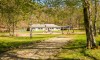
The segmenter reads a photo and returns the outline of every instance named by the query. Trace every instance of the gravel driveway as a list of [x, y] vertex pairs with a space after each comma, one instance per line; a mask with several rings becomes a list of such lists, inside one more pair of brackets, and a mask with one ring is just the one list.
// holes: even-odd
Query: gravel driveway
[[62, 50], [61, 47], [63, 47], [66, 43], [67, 45], [68, 41], [72, 40], [72, 38], [58, 37], [54, 37], [56, 38], [51, 38], [47, 40], [40, 42], [38, 42], [32, 45], [28, 46], [25, 48], [12, 50], [4, 53], [2, 54], [0, 54], [0, 60], [28, 60], [41, 59], [45, 60], [46, 59], [61, 59], [56, 57], [58, 53]]

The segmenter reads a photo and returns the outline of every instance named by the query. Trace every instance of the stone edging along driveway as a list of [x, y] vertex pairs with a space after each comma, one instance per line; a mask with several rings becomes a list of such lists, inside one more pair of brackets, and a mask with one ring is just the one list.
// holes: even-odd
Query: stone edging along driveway
[[59, 52], [61, 51], [61, 47], [68, 43], [68, 41], [72, 40], [72, 38], [58, 37], [54, 37], [56, 38], [51, 38], [47, 40], [40, 42], [38, 42], [32, 45], [28, 46], [25, 48], [12, 50], [4, 53], [0, 55], [0, 60], [27, 60], [42, 59], [60, 59], [56, 57]]

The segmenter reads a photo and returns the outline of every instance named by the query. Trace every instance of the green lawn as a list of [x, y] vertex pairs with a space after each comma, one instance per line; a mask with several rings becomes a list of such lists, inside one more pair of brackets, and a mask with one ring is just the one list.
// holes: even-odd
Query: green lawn
[[[70, 42], [63, 47], [61, 53], [60, 53], [56, 56], [66, 60], [100, 60], [100, 49], [99, 48], [97, 49], [89, 49], [91, 50], [87, 49], [86, 48], [86, 36], [83, 34], [72, 34], [68, 35], [61, 35], [59, 36], [66, 37], [70, 37], [74, 38], [73, 41]], [[32, 42], [44, 40], [52, 37], [58, 36], [60, 35], [50, 35], [46, 34], [48, 35], [34, 35], [32, 39], [31, 39], [28, 37], [0, 37], [0, 52], [6, 51], [7, 49], [12, 48], [16, 48], [22, 45], [29, 44]], [[100, 43], [100, 35], [96, 37], [97, 44], [97, 46], [99, 41]]]
[[[23, 30], [19, 30], [16, 32], [23, 33], [28, 33], [29, 35], [30, 31]], [[41, 30], [39, 31], [31, 31], [34, 33], [46, 33], [46, 32]], [[62, 31], [60, 30], [56, 31], [58, 30], [54, 31], [51, 32], [55, 33], [62, 33]], [[75, 33], [76, 32], [85, 32], [85, 30], [74, 30]], [[68, 30], [63, 30], [64, 33], [67, 33], [68, 32]], [[69, 32], [71, 32], [69, 33], [73, 32], [73, 30], [70, 30]]]
[[15, 48], [18, 48], [19, 46], [29, 44], [36, 41], [40, 41], [45, 40], [52, 37], [59, 36], [57, 35], [34, 35], [32, 39], [31, 39], [28, 37], [0, 37], [0, 53], [7, 50]]
[[[69, 36], [74, 38], [73, 42], [69, 42], [64, 48], [63, 46], [61, 53], [58, 54], [58, 58], [59, 57], [66, 60], [100, 60], [100, 49], [99, 48], [97, 49], [90, 49], [90, 50], [85, 48], [86, 44], [86, 36], [84, 35], [71, 35]], [[100, 35], [96, 37], [97, 45], [100, 40]]]

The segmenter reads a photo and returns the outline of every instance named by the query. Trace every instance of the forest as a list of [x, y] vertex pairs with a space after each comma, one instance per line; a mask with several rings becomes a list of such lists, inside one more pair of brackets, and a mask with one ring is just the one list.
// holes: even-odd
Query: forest
[[[66, 37], [66, 39], [70, 37], [71, 38], [75, 40], [74, 42], [72, 41], [68, 44], [65, 45], [64, 48], [72, 47], [72, 45], [75, 49], [74, 45], [77, 46], [77, 45], [81, 47], [79, 50], [84, 49], [90, 49], [88, 50], [94, 49], [98, 49], [95, 51], [97, 52], [92, 55], [94, 56], [94, 54], [97, 54], [97, 56], [92, 58], [88, 56], [89, 58], [90, 59], [84, 57], [83, 60], [91, 60], [93, 58], [95, 60], [96, 60], [100, 59], [100, 58], [95, 58], [99, 56], [100, 57], [97, 51], [98, 50], [100, 49], [99, 47], [100, 43], [100, 1], [98, 0], [0, 0], [0, 49], [0, 53], [8, 51], [19, 47], [22, 46], [22, 47], [26, 45], [24, 44], [29, 44], [27, 45], [33, 44], [31, 43], [35, 41], [47, 40], [47, 39], [59, 36], [60, 37]], [[41, 32], [35, 32], [34, 34], [30, 29], [30, 26], [33, 24], [54, 24], [60, 26], [70, 26], [74, 28], [71, 30], [60, 30], [64, 33], [62, 34], [45, 34], [43, 31], [42, 33], [44, 34], [35, 34]], [[20, 33], [22, 35], [27, 35], [28, 33], [28, 36], [20, 37], [18, 37]], [[67, 59], [66, 58], [67, 54], [64, 54], [66, 55], [62, 58], [67, 60], [69, 59], [71, 60], [70, 57]], [[62, 57], [64, 53], [60, 53], [58, 56]], [[29, 36], [33, 38], [31, 38], [27, 37]], [[30, 31], [26, 31], [29, 29]], [[87, 52], [83, 52], [81, 53], [85, 53]], [[79, 56], [79, 60], [81, 59]], [[58, 32], [55, 33], [59, 33], [59, 30]], [[84, 43], [80, 43], [83, 42], [84, 40]], [[93, 52], [88, 51], [91, 53]], [[66, 51], [68, 53], [65, 49], [64, 51]], [[21, 41], [16, 41], [19, 40]], [[63, 51], [63, 47], [62, 50]], [[0, 58], [2, 58], [1, 56]], [[75, 58], [74, 56], [73, 58]], [[65, 33], [67, 34], [64, 34]], [[33, 34], [33, 37], [32, 35]], [[5, 42], [6, 41], [8, 42]], [[14, 44], [15, 43], [17, 44]], [[8, 49], [9, 48], [11, 49]], [[87, 57], [87, 54], [86, 55]]]

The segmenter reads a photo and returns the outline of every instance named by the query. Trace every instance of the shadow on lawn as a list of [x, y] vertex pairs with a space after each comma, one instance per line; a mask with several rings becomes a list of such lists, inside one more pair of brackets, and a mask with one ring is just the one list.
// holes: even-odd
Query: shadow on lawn
[[86, 53], [86, 48], [83, 48], [80, 53], [84, 54], [84, 56], [88, 57], [94, 60], [99, 60], [93, 56], [90, 55]]
[[[86, 57], [90, 58], [94, 60], [97, 60], [97, 58], [95, 58], [95, 57], [88, 54], [86, 52], [87, 48], [86, 50], [86, 46], [82, 45], [84, 46], [80, 45], [82, 46], [76, 46], [74, 45], [68, 48], [66, 47], [58, 48], [50, 48], [53, 49], [64, 49], [62, 50], [66, 49], [69, 50], [82, 49], [78, 52], [80, 53]], [[32, 46], [27, 45], [21, 46], [22, 47], [18, 49], [51, 49], [49, 48], [34, 48], [34, 45], [41, 42], [42, 41], [38, 41], [30, 44], [32, 44]], [[25, 58], [19, 57], [16, 55], [9, 53], [7, 53], [7, 56], [10, 56], [12, 59], [12, 56], [14, 60], [33, 60], [35, 59], [29, 58]], [[80, 58], [76, 59], [74, 58], [61, 58], [61, 60], [82, 60]], [[50, 60], [52, 59], [47, 59]], [[1, 58], [0, 60], [2, 60]], [[29, 46], [29, 47], [28, 48], [28, 46]], [[1, 56], [0, 55], [0, 57], [1, 57]]]
[[[62, 49], [67, 49], [68, 50], [82, 49], [80, 50], [80, 53], [86, 57], [91, 58], [92, 60], [97, 60], [98, 59], [86, 53], [86, 49], [84, 45], [83, 47], [70, 47], [70, 48], [62, 48]], [[11, 56], [11, 59], [13, 59], [16, 60], [17, 59], [17, 60], [35, 60], [31, 58], [22, 58], [22, 57], [18, 57], [17, 55], [11, 53], [7, 53], [5, 57], [7, 57], [8, 55], [9, 59], [10, 59]], [[81, 60], [80, 58], [77, 58], [77, 59], [74, 58], [60, 58], [61, 60]], [[41, 49], [48, 49], [48, 48], [41, 48]], [[60, 49], [60, 48], [55, 48], [55, 49]], [[54, 48], [51, 48], [51, 49], [54, 49]], [[28, 47], [27, 49], [29, 49]], [[37, 50], [38, 48], [36, 48]], [[1, 58], [0, 60], [2, 60]], [[34, 49], [34, 48], [33, 48]], [[49, 49], [50, 49], [50, 48]], [[1, 57], [1, 56], [0, 56]], [[48, 59], [49, 60], [49, 59]], [[50, 60], [51, 60], [51, 59]]]
[[61, 60], [79, 60], [81, 59], [77, 59], [69, 58], [64, 58]]
[[[8, 53], [6, 53], [6, 56], [4, 57], [3, 58], [0, 58], [0, 60], [6, 60], [6, 59], [5, 57], [9, 57], [10, 58], [6, 58], [9, 60], [11, 59], [16, 60], [35, 60], [30, 58], [25, 58], [19, 57], [16, 55]], [[1, 57], [1, 54], [0, 56]]]
[[[73, 50], [77, 49], [81, 49], [80, 53], [84, 55], [84, 56], [89, 58], [93, 60], [99, 60], [93, 56], [90, 55], [86, 53], [86, 49], [87, 51], [86, 46], [80, 46], [82, 47], [76, 46], [77, 47], [73, 46], [75, 47], [65, 48], [61, 48], [64, 49]], [[65, 60], [82, 60], [80, 59], [68, 58], [62, 58]]]

